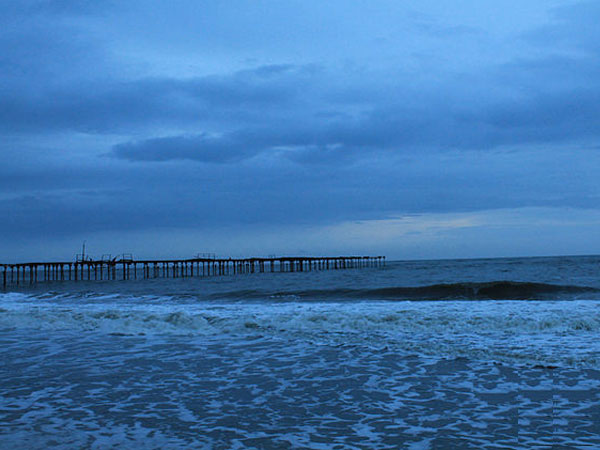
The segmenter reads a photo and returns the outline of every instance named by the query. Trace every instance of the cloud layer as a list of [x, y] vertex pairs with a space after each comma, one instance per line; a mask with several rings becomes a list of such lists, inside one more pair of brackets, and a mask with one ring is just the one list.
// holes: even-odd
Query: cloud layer
[[322, 8], [303, 3], [241, 2], [234, 8], [210, 1], [200, 10], [194, 2], [158, 2], [150, 9], [140, 3], [47, 1], [1, 2], [0, 33], [0, 156], [0, 210], [7, 219], [0, 224], [0, 230], [9, 240], [40, 236], [78, 239], [82, 234], [227, 227], [329, 227], [354, 221], [383, 221], [414, 214], [463, 214], [467, 212], [540, 208], [598, 210], [600, 191], [596, 178], [600, 164], [600, 32], [596, 26], [600, 5], [590, 1], [507, 1], [487, 6], [468, 0], [462, 8], [445, 8], [446, 2], [424, 2], [410, 7], [397, 3], [332, 2]]

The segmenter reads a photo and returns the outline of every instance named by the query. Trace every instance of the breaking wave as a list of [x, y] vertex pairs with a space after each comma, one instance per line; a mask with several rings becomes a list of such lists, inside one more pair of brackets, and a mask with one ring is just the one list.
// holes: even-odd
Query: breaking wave
[[268, 302], [219, 302], [211, 301], [180, 303], [170, 297], [151, 299], [132, 296], [125, 300], [105, 296], [105, 301], [88, 303], [72, 298], [67, 302], [21, 294], [9, 294], [8, 298], [0, 295], [0, 332], [12, 335], [44, 336], [50, 333], [65, 332], [94, 340], [104, 335], [163, 337], [169, 339], [189, 338], [216, 339], [220, 342], [229, 342], [233, 337], [280, 339], [310, 346], [319, 343], [342, 345], [384, 345], [424, 355], [463, 356], [487, 360], [530, 361], [541, 364], [582, 364], [597, 367], [600, 362], [600, 348], [596, 342], [600, 328], [600, 300], [534, 300], [523, 302], [508, 300], [496, 300], [476, 302], [472, 300], [397, 302], [371, 300], [314, 302], [302, 301]]
[[588, 332], [600, 330], [600, 312], [597, 301], [533, 301], [527, 302], [499, 301], [487, 302], [455, 301], [447, 302], [427, 301], [390, 303], [386, 301], [325, 302], [321, 303], [303, 302], [267, 303], [224, 303], [204, 302], [192, 304], [176, 304], [166, 298], [162, 304], [136, 303], [135, 298], [126, 303], [58, 304], [50, 302], [32, 302], [30, 298], [25, 301], [0, 302], [0, 328], [69, 329], [129, 334], [187, 334], [290, 333], [391, 333], [422, 332], [445, 333], [484, 333], [494, 331], [505, 333]]
[[600, 294], [600, 289], [586, 286], [545, 284], [541, 283], [509, 281], [492, 281], [490, 282], [468, 282], [441, 284], [411, 287], [390, 287], [370, 289], [336, 289], [285, 291], [271, 293], [259, 290], [247, 290], [213, 294], [211, 298], [254, 299], [262, 299], [266, 297], [273, 299], [315, 300], [360, 299], [387, 300], [527, 300], [550, 299], [564, 299], [575, 298], [584, 294]]

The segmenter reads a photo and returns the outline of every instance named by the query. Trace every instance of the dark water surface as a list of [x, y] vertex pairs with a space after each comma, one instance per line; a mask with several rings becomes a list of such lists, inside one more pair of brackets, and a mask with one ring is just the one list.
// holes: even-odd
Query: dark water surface
[[389, 263], [385, 268], [318, 272], [258, 274], [208, 278], [39, 284], [31, 289], [0, 293], [0, 448], [314, 448], [411, 448], [600, 448], [600, 257], [562, 257]]

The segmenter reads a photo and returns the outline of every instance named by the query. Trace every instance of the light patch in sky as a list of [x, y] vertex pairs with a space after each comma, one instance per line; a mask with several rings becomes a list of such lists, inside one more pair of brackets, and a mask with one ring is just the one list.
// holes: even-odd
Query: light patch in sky
[[[216, 228], [178, 228], [114, 232], [99, 232], [65, 236], [46, 244], [36, 239], [26, 244], [24, 240], [18, 239], [4, 245], [17, 254], [20, 247], [22, 258], [14, 258], [5, 262], [14, 262], [36, 259], [36, 245], [45, 245], [56, 261], [70, 261], [79, 250], [85, 239], [89, 255], [98, 257], [106, 253], [116, 254], [131, 253], [137, 258], [191, 258], [200, 253], [216, 253], [220, 258], [280, 255], [316, 256], [385, 254], [389, 260], [438, 259], [442, 253], [444, 258], [470, 258], [591, 254], [590, 250], [600, 245], [600, 210], [561, 208], [518, 208], [482, 211], [468, 213], [422, 214], [386, 220], [349, 221], [330, 226], [235, 226]], [[581, 235], [595, 237], [585, 241], [581, 239]], [[150, 248], [147, 242], [154, 242]]]

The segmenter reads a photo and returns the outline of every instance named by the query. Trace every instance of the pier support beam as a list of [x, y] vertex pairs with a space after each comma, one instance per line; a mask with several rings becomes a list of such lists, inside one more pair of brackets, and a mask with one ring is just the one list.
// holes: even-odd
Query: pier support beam
[[[32, 285], [38, 282], [38, 272], [42, 271], [41, 278], [46, 282], [71, 280], [75, 281], [91, 281], [93, 272], [93, 280], [104, 280], [104, 265], [106, 264], [106, 280], [117, 280], [117, 264], [122, 266], [122, 280], [131, 280], [131, 268], [133, 264], [134, 279], [137, 279], [137, 264], [141, 264], [144, 279], [163, 277], [182, 278], [204, 276], [221, 276], [233, 274], [247, 274], [271, 272], [308, 272], [322, 270], [334, 270], [384, 267], [386, 262], [385, 256], [293, 257], [278, 257], [265, 257], [238, 259], [224, 259], [204, 258], [180, 260], [160, 260], [134, 261], [130, 259], [95, 261], [90, 260], [71, 262], [0, 264], [0, 283], [4, 289], [11, 284], [27, 284]], [[87, 271], [87, 280], [84, 275]]]

